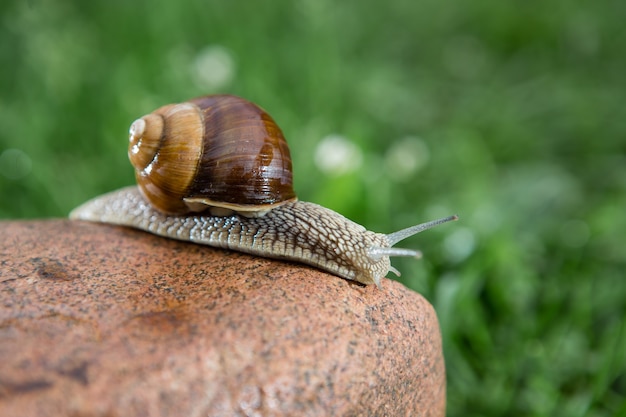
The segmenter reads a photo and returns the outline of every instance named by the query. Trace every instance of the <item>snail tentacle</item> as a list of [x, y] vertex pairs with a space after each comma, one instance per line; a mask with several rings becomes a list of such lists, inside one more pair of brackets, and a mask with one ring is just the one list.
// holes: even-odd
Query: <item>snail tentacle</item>
[[[387, 235], [387, 237], [390, 246], [393, 246], [399, 242], [405, 239], [421, 232], [432, 228], [436, 226], [446, 222], [455, 221], [459, 219], [458, 215], [454, 215], [434, 220], [409, 227]], [[400, 255], [398, 256], [405, 256], [405, 255]], [[407, 257], [412, 255], [406, 255]]]

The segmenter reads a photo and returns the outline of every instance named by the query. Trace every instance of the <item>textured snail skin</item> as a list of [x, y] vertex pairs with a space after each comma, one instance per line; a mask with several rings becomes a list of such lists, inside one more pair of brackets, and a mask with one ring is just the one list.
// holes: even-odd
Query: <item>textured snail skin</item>
[[74, 209], [70, 214], [71, 219], [92, 221], [134, 227], [160, 236], [243, 252], [270, 258], [285, 259], [311, 265], [341, 277], [362, 283], [380, 285], [381, 279], [390, 271], [398, 272], [391, 267], [388, 256], [372, 256], [371, 248], [387, 248], [391, 246], [387, 235], [372, 232], [333, 211], [316, 204], [298, 201], [287, 203], [270, 211], [264, 217], [252, 218], [236, 215], [221, 217], [204, 214], [168, 215], [155, 210], [144, 198], [136, 186], [121, 189], [95, 198]]

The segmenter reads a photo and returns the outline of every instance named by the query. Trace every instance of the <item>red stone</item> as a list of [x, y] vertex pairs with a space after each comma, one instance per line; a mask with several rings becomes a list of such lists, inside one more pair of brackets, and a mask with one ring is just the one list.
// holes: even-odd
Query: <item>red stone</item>
[[382, 288], [359, 285], [303, 265], [271, 260], [157, 237], [127, 228], [65, 220], [0, 222], [0, 416], [128, 416], [240, 416], [325, 416], [330, 415], [443, 416], [445, 412], [445, 375], [438, 321], [432, 307], [424, 298], [394, 281], [383, 279]]

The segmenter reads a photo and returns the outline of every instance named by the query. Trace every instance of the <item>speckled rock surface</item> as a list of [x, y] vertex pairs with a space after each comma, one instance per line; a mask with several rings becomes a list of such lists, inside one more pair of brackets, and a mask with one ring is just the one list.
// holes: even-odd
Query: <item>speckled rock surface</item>
[[279, 416], [360, 416], [443, 416], [445, 412], [445, 374], [438, 323], [433, 309], [422, 297], [394, 281], [384, 280], [381, 291], [374, 286], [363, 287], [305, 266], [276, 261], [169, 240], [126, 228], [62, 220], [22, 222], [0, 222], [0, 416], [9, 416]]

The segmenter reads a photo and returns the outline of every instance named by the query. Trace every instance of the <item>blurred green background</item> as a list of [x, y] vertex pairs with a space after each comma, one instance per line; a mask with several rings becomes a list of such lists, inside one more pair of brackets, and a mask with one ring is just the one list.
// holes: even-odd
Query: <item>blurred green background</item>
[[223, 1], [134, 1], [11, 0], [0, 3], [0, 217], [4, 219], [62, 217], [83, 200], [134, 182], [126, 154], [127, 128], [134, 119], [162, 105], [209, 93], [225, 92], [240, 95], [260, 104], [278, 121], [291, 145], [298, 197], [325, 205], [376, 231], [389, 232], [440, 216], [458, 213], [462, 219], [405, 241], [402, 246], [423, 249], [423, 261], [398, 260], [393, 263], [404, 273], [400, 280], [432, 301], [441, 320], [448, 375], [448, 415], [453, 416], [626, 416], [626, 58], [626, 3], [618, 1], [593, 2], [551, 1], [344, 1], [310, 0], [265, 2]]

